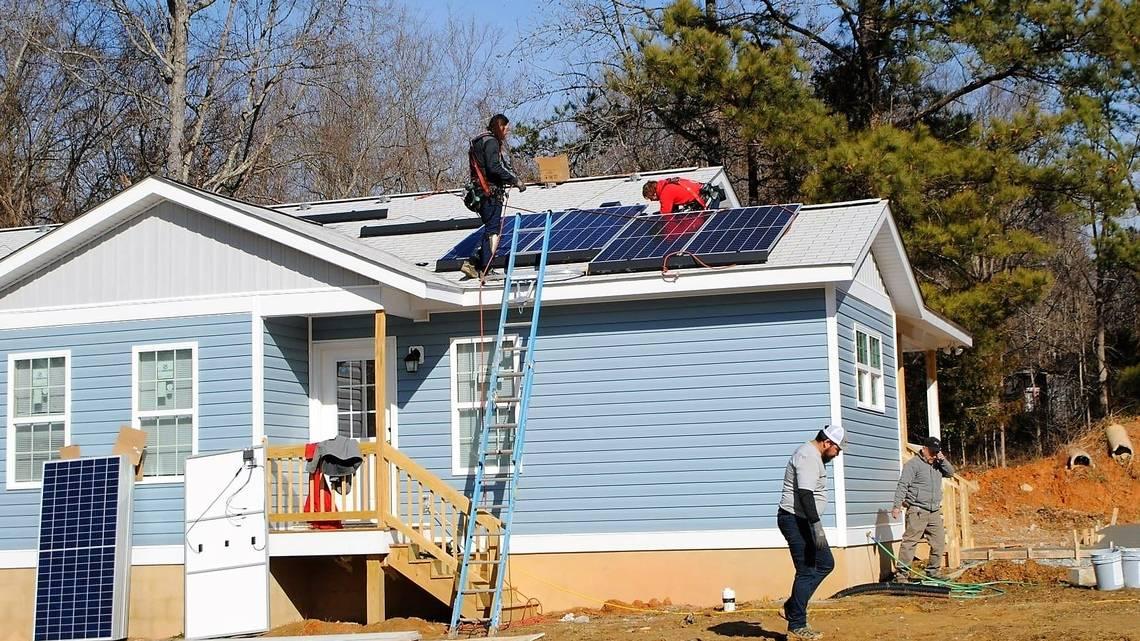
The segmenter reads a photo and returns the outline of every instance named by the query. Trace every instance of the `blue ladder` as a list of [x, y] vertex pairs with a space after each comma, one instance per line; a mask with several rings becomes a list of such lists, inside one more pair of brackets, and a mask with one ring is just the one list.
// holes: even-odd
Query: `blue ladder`
[[[511, 528], [522, 464], [527, 416], [533, 381], [535, 350], [553, 214], [546, 212], [543, 227], [521, 228], [523, 217], [519, 215], [514, 226], [504, 282], [498, 331], [490, 357], [490, 369], [470, 508], [467, 514], [449, 633], [454, 638], [458, 633], [466, 598], [474, 598], [490, 611], [488, 616], [477, 621], [487, 623], [489, 636], [496, 634], [500, 626], [504, 581], [507, 569]], [[544, 235], [534, 278], [518, 277], [515, 273], [519, 237], [522, 232], [540, 232]], [[523, 312], [528, 301], [531, 305], [530, 320], [510, 321], [510, 308], [513, 303]], [[497, 517], [501, 525], [497, 528], [485, 516]], [[522, 330], [519, 337], [507, 337], [514, 330]], [[510, 457], [506, 469], [500, 467], [505, 457]], [[503, 367], [503, 358], [509, 356], [512, 362]], [[509, 409], [515, 407], [515, 417], [511, 421]], [[521, 370], [514, 367], [521, 359]], [[506, 381], [503, 391], [498, 387]]]

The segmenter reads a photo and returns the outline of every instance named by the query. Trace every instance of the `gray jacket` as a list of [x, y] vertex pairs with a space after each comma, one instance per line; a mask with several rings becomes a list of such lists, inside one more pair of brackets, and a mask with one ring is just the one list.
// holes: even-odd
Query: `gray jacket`
[[952, 477], [955, 470], [949, 460], [936, 461], [937, 466], [926, 462], [920, 455], [916, 455], [903, 466], [894, 499], [894, 507], [913, 506], [929, 511], [940, 510], [942, 498], [942, 479]]

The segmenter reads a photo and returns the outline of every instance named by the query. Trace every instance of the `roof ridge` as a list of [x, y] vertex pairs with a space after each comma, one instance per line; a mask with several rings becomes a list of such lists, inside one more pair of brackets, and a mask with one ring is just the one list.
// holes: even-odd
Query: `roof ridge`
[[[314, 206], [377, 200], [380, 205], [379, 199], [385, 197], [389, 199], [403, 198], [417, 198], [426, 196], [461, 193], [461, 189], [442, 190], [396, 193], [377, 196], [366, 196], [325, 200], [299, 201], [266, 206], [274, 210], [299, 207], [303, 205]], [[629, 180], [635, 175], [641, 178], [666, 174], [710, 169], [715, 170], [723, 170], [722, 165], [712, 165], [708, 166], [694, 166], [635, 172], [591, 176], [573, 177], [559, 184], [589, 182], [621, 178]], [[541, 184], [536, 181], [527, 184]]]

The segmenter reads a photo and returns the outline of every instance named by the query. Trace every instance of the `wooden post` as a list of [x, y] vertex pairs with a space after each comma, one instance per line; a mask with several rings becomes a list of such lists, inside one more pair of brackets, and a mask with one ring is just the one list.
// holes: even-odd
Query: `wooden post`
[[899, 429], [900, 433], [900, 445], [901, 451], [905, 452], [908, 441], [907, 406], [905, 390], [905, 371], [904, 354], [901, 349], [901, 334], [896, 334], [895, 347], [895, 355], [897, 366], [896, 386], [898, 401]]
[[384, 575], [381, 563], [381, 557], [377, 555], [367, 555], [366, 560], [366, 624], [372, 624], [381, 622], [386, 619]]
[[941, 438], [940, 425], [939, 400], [937, 378], [937, 351], [928, 349], [925, 353], [925, 358], [927, 393], [928, 427], [928, 436]]
[[376, 496], [379, 524], [383, 524], [387, 521], [385, 516], [391, 512], [389, 504], [391, 495], [390, 470], [387, 461], [387, 450], [389, 446], [384, 413], [387, 407], [386, 396], [386, 312], [378, 309], [375, 313], [374, 347], [375, 371], [374, 391], [376, 440], [377, 446], [376, 469]]

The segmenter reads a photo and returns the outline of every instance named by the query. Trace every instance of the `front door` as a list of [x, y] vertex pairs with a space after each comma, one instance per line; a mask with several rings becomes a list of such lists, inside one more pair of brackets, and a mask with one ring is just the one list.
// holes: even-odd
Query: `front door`
[[[339, 434], [364, 441], [376, 438], [375, 376], [374, 343], [370, 338], [365, 340], [327, 341], [314, 343], [314, 365], [317, 373], [312, 382], [317, 394], [312, 413], [311, 441], [319, 441], [335, 437]], [[384, 425], [388, 442], [398, 446], [398, 431], [396, 405], [396, 337], [387, 337], [386, 342], [387, 363], [385, 381]]]

